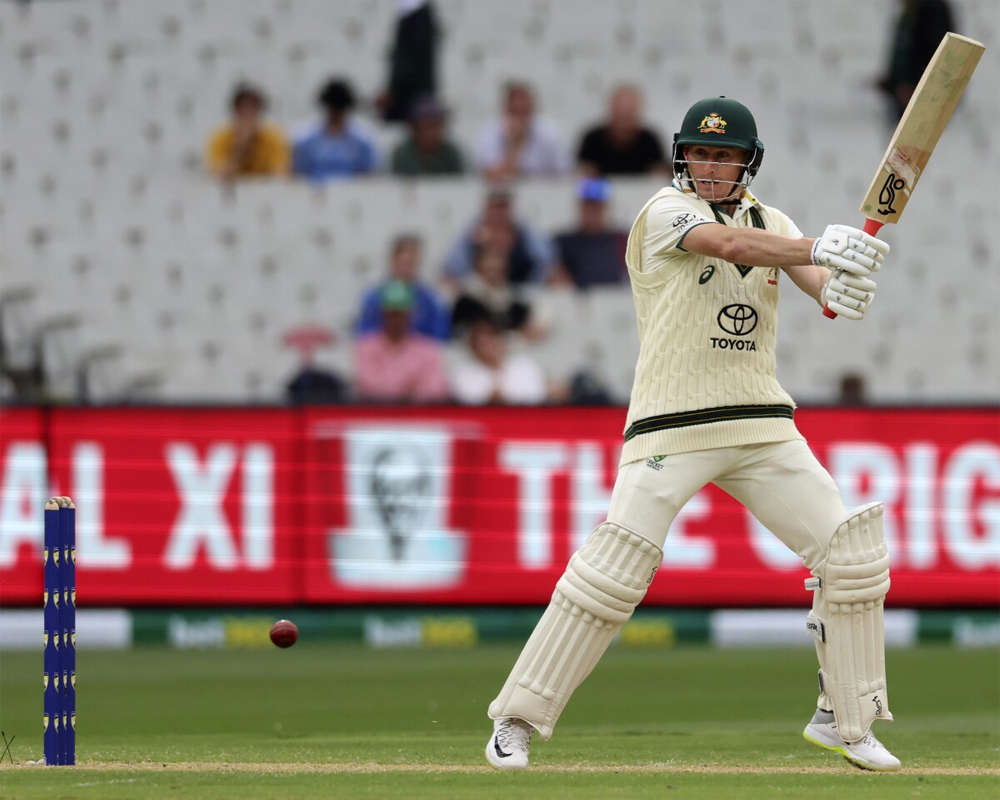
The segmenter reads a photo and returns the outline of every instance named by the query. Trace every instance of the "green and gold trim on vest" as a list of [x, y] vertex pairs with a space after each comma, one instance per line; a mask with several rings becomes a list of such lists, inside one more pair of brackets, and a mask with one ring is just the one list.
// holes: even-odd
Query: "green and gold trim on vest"
[[[748, 210], [754, 227], [760, 229], [766, 229], [762, 214], [755, 205], [751, 205]], [[715, 204], [710, 204], [714, 215], [717, 222], [721, 224], [726, 224], [724, 214]]]
[[794, 418], [793, 407], [785, 405], [745, 405], [721, 407], [653, 416], [638, 420], [625, 431], [625, 442], [638, 435], [658, 431], [724, 421], [760, 418]]

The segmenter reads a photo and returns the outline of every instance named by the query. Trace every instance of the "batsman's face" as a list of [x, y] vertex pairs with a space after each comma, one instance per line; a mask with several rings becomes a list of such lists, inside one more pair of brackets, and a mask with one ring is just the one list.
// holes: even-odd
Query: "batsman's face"
[[710, 202], [717, 202], [739, 196], [743, 187], [740, 180], [749, 154], [742, 149], [693, 145], [685, 148], [685, 154], [688, 164], [688, 170], [699, 197]]

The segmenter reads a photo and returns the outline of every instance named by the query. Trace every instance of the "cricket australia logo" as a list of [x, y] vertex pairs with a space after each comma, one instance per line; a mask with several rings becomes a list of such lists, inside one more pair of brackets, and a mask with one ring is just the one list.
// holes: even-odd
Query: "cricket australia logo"
[[883, 215], [896, 214], [899, 212], [892, 206], [896, 199], [897, 192], [904, 189], [906, 185], [905, 180], [891, 172], [886, 179], [880, 191], [878, 212]]
[[726, 133], [725, 129], [728, 123], [715, 111], [704, 117], [699, 126], [700, 133], [709, 133], [709, 132], [721, 134]]

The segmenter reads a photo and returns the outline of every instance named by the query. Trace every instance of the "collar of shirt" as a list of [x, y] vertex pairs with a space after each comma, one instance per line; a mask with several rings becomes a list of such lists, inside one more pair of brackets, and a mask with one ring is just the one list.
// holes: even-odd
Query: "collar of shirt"
[[733, 217], [734, 219], [747, 213], [752, 206], [759, 206], [760, 204], [756, 197], [747, 189], [746, 189]]

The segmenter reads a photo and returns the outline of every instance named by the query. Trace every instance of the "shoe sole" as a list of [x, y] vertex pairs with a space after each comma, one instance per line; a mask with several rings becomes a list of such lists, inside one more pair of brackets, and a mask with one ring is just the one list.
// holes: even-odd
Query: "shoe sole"
[[807, 741], [821, 748], [841, 755], [849, 762], [860, 769], [879, 772], [890, 772], [899, 771], [900, 767], [885, 767], [872, 764], [859, 759], [851, 754], [846, 748], [840, 745], [831, 745], [812, 737], [807, 731], [803, 733], [803, 738]]

